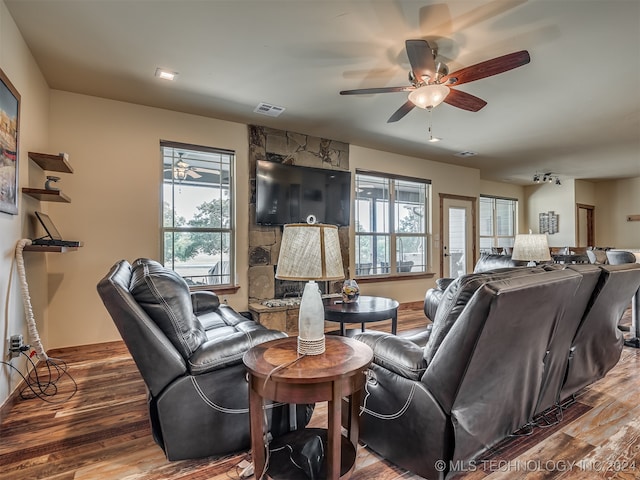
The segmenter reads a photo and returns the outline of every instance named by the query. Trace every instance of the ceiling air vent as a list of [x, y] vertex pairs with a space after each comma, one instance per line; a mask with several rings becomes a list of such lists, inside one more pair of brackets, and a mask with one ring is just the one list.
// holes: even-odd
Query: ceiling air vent
[[273, 117], [277, 117], [286, 109], [283, 107], [277, 106], [262, 102], [253, 110], [257, 113]]
[[454, 156], [461, 157], [469, 157], [476, 156], [477, 154], [476, 152], [468, 151], [462, 151], [455, 154], [454, 155]]

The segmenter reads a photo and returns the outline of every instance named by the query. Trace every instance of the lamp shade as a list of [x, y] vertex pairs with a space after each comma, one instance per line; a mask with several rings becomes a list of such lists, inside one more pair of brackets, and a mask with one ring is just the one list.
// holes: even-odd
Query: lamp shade
[[344, 274], [337, 226], [332, 225], [318, 224], [288, 224], [284, 226], [275, 278], [286, 280], [338, 280], [344, 278]]
[[451, 90], [447, 86], [438, 84], [433, 84], [420, 87], [410, 92], [407, 98], [416, 106], [425, 109], [429, 109], [437, 106], [444, 101], [444, 100]]
[[515, 240], [512, 255], [512, 260], [529, 261], [547, 261], [551, 260], [550, 251], [546, 234], [517, 234]]

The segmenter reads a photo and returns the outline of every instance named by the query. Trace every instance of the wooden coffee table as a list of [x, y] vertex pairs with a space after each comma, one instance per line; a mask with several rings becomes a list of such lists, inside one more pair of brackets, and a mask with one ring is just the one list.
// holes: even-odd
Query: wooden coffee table
[[[252, 452], [256, 479], [260, 479], [265, 466], [266, 452], [263, 436], [264, 426], [263, 399], [270, 399], [279, 402], [298, 404], [328, 401], [328, 425], [324, 466], [320, 477], [334, 480], [348, 478], [354, 469], [359, 430], [359, 408], [366, 379], [365, 372], [373, 358], [373, 351], [365, 344], [349, 338], [334, 336], [326, 336], [326, 350], [323, 354], [303, 357], [294, 363], [273, 373], [276, 367], [294, 361], [298, 357], [296, 336], [278, 339], [255, 346], [245, 353], [243, 360], [249, 374], [249, 397]], [[305, 479], [305, 473], [290, 462], [288, 450], [283, 459], [275, 460], [272, 452], [268, 471], [270, 478]], [[304, 429], [291, 432], [273, 440], [269, 446], [271, 451], [277, 451], [279, 446], [295, 442], [299, 444], [301, 435], [325, 435], [324, 429]], [[347, 419], [347, 438], [341, 434], [341, 406], [344, 395], [349, 397], [349, 411]]]
[[343, 337], [346, 333], [345, 323], [360, 323], [363, 332], [365, 329], [365, 323], [391, 319], [392, 323], [391, 328], [391, 333], [395, 335], [397, 332], [397, 312], [399, 305], [397, 301], [389, 298], [368, 296], [360, 296], [357, 302], [347, 303], [336, 303], [337, 299], [331, 299], [325, 306], [325, 320], [336, 322], [340, 322], [340, 333]]

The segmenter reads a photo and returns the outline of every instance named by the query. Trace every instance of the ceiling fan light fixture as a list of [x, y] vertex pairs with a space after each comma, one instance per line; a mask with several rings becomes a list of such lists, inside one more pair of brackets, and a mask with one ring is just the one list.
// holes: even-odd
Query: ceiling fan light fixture
[[410, 92], [407, 98], [416, 106], [425, 109], [430, 109], [436, 107], [444, 101], [450, 90], [448, 86], [437, 84], [432, 84], [420, 87]]
[[182, 181], [186, 178], [187, 174], [187, 169], [182, 167], [174, 167], [174, 178], [180, 181]]

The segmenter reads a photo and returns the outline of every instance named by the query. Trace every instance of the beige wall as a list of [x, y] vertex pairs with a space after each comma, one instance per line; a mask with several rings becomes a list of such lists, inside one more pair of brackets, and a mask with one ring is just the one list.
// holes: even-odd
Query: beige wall
[[580, 180], [575, 180], [575, 202], [581, 204], [595, 206], [596, 202], [596, 184], [592, 182], [588, 181]]
[[[38, 151], [47, 145], [48, 105], [49, 90], [37, 66], [4, 3], [0, 0], [0, 67], [21, 96], [18, 171], [20, 187], [31, 185], [42, 187], [43, 172], [29, 162], [27, 151]], [[22, 334], [26, 343], [30, 343], [14, 259], [14, 252], [17, 241], [24, 237], [30, 237], [33, 233], [29, 219], [40, 203], [18, 193], [18, 215], [0, 214], [0, 302], [2, 341], [0, 348], [3, 360], [7, 359], [7, 339], [13, 334]], [[46, 296], [46, 255], [36, 253], [25, 253], [25, 263], [27, 279], [31, 290], [34, 315], [43, 342], [47, 347]], [[0, 405], [20, 381], [20, 376], [7, 368], [0, 368]], [[25, 371], [25, 359], [13, 359], [11, 364]]]
[[[161, 139], [229, 149], [236, 151], [237, 199], [237, 220], [240, 231], [236, 239], [238, 252], [247, 251], [248, 150], [248, 137], [246, 125], [53, 90], [51, 94], [51, 152], [68, 152], [75, 173], [65, 177], [62, 184], [64, 190], [72, 199], [72, 203], [51, 205], [50, 214], [65, 237], [84, 241], [84, 246], [76, 252], [49, 258], [50, 341], [57, 347], [108, 341], [120, 338], [96, 292], [96, 284], [116, 261], [123, 259], [131, 261], [141, 256], [160, 260], [160, 230], [161, 167], [159, 143]], [[231, 305], [237, 308], [246, 307], [247, 283], [247, 255], [238, 255], [239, 284], [244, 287], [235, 295], [227, 296]]]
[[525, 197], [527, 213], [526, 218], [526, 223], [520, 227], [520, 233], [526, 233], [529, 229], [534, 233], [539, 233], [539, 214], [553, 211], [559, 215], [559, 233], [548, 235], [549, 246], [554, 247], [574, 246], [576, 242], [576, 218], [574, 181], [567, 179], [560, 186], [547, 183], [525, 187]]
[[635, 178], [598, 182], [596, 186], [596, 203], [595, 228], [596, 246], [610, 246], [618, 248], [640, 248], [640, 221], [628, 222], [626, 219], [627, 215], [640, 215], [640, 176]]

